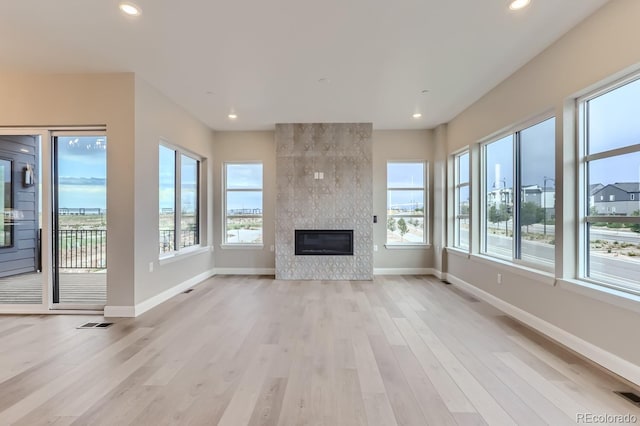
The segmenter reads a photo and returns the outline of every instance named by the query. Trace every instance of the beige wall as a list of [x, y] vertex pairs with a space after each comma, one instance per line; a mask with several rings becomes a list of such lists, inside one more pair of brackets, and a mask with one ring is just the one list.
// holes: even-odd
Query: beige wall
[[[195, 276], [212, 271], [214, 264], [213, 254], [209, 250], [195, 254], [176, 257], [169, 262], [159, 262], [159, 194], [158, 189], [159, 181], [158, 156], [159, 142], [163, 140], [173, 145], [187, 150], [203, 159], [201, 165], [200, 212], [201, 246], [207, 246], [212, 240], [212, 218], [213, 200], [209, 196], [213, 178], [213, 132], [207, 127], [137, 76], [135, 82], [135, 245], [135, 302], [140, 303]], [[148, 271], [150, 262], [154, 265], [153, 272]]]
[[107, 218], [109, 233], [108, 256], [108, 305], [132, 305], [134, 300], [133, 282], [134, 259], [134, 188], [132, 184], [134, 177], [134, 75], [129, 73], [116, 74], [43, 75], [35, 74], [0, 74], [0, 126], [33, 127], [106, 125], [108, 142], [107, 161]]
[[[276, 158], [275, 136], [273, 131], [249, 131], [247, 132], [216, 132], [213, 156], [213, 165], [214, 183], [212, 192], [215, 201], [213, 211], [213, 240], [216, 269], [233, 268], [273, 269], [275, 265], [275, 255], [270, 249], [275, 243]], [[224, 194], [223, 189], [223, 163], [228, 162], [239, 162], [242, 161], [263, 161], [263, 248], [221, 248], [223, 237], [223, 229], [222, 202]]]
[[[570, 278], [574, 277], [573, 258], [576, 237], [573, 212], [575, 208], [574, 160], [575, 142], [573, 137], [574, 115], [571, 98], [607, 78], [629, 71], [629, 66], [636, 66], [640, 60], [640, 28], [637, 24], [637, 18], [640, 14], [640, 2], [633, 0], [617, 0], [610, 2], [449, 123], [448, 128], [448, 153], [475, 142], [499, 130], [549, 110], [557, 111], [557, 155], [556, 174], [558, 191], [557, 226], [556, 232], [557, 272], [559, 277]], [[637, 311], [629, 310], [579, 294], [564, 286], [551, 286], [538, 281], [535, 276], [523, 276], [498, 263], [469, 260], [464, 256], [448, 255], [448, 272], [457, 277], [600, 348], [640, 366], [640, 353], [636, 336], [640, 317]], [[503, 285], [496, 284], [496, 273], [503, 273]]]
[[[275, 268], [274, 254], [269, 250], [275, 239], [275, 200], [276, 196], [275, 169], [276, 155], [274, 131], [250, 132], [216, 132], [214, 154], [214, 199], [218, 205], [214, 206], [214, 226], [215, 260], [216, 268]], [[374, 244], [378, 245], [379, 251], [374, 254], [374, 268], [430, 268], [433, 264], [433, 249], [388, 250], [384, 246], [386, 239], [386, 162], [390, 160], [403, 160], [424, 159], [430, 163], [430, 182], [433, 174], [433, 132], [426, 130], [373, 130], [373, 197], [374, 213], [380, 219], [374, 226]], [[222, 239], [222, 210], [219, 204], [222, 199], [222, 166], [225, 161], [250, 161], [253, 160], [264, 161], [264, 248], [260, 250], [242, 249], [220, 249]], [[432, 184], [430, 198], [434, 188]], [[429, 202], [432, 211], [433, 202]]]
[[[389, 249], [385, 248], [386, 238], [386, 202], [387, 198], [386, 189], [386, 170], [388, 161], [409, 160], [424, 160], [428, 162], [429, 174], [429, 218], [433, 213], [433, 161], [434, 143], [433, 132], [429, 130], [375, 130], [373, 134], [373, 197], [374, 215], [378, 215], [378, 223], [374, 225], [374, 245], [378, 245], [378, 251], [374, 253], [374, 269], [386, 268], [432, 268], [433, 252], [432, 247], [416, 249]], [[429, 239], [433, 239], [433, 230], [429, 219]]]

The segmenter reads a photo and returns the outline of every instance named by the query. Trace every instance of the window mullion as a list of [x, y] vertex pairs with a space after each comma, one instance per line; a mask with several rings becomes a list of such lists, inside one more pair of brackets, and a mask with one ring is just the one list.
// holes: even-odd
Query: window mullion
[[514, 259], [521, 259], [522, 255], [521, 228], [521, 209], [523, 192], [522, 194], [521, 170], [521, 141], [520, 132], [516, 132], [514, 135], [514, 155], [513, 180], [514, 184], [513, 193], [512, 222], [513, 226], [513, 241]]
[[181, 164], [181, 156], [180, 152], [176, 150], [175, 153], [175, 181], [176, 179], [175, 188], [175, 214], [174, 218], [175, 222], [174, 227], [175, 231], [174, 240], [174, 250], [179, 252], [180, 248], [181, 238], [182, 233], [181, 226], [182, 219], [181, 192], [182, 185]]

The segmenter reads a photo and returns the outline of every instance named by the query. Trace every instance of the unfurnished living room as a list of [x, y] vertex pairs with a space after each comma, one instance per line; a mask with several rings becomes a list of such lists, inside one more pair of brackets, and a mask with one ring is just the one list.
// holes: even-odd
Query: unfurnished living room
[[640, 409], [640, 0], [529, 0], [250, 2], [135, 0], [1, 0], [0, 7], [0, 200], [5, 215], [0, 220], [0, 425], [499, 425], [638, 424]]

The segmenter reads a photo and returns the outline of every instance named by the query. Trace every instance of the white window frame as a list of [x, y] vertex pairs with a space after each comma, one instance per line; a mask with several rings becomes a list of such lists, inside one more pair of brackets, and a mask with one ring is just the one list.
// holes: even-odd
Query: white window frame
[[[166, 252], [159, 252], [159, 259], [161, 260], [173, 257], [177, 255], [187, 253], [198, 250], [202, 247], [202, 228], [203, 206], [201, 193], [202, 183], [202, 170], [203, 158], [200, 156], [184, 148], [172, 144], [165, 140], [161, 139], [158, 145], [158, 150], [162, 147], [174, 151], [174, 171], [175, 175], [174, 184], [174, 239], [173, 243], [174, 249]], [[196, 233], [197, 243], [193, 245], [185, 247], [180, 247], [179, 236], [182, 232], [181, 226], [182, 215], [181, 200], [182, 184], [181, 180], [182, 174], [181, 159], [182, 155], [197, 161], [197, 182], [196, 197], [197, 229]], [[158, 237], [160, 232], [158, 220]], [[158, 190], [160, 190], [159, 183]]]
[[[454, 201], [454, 215], [453, 238], [453, 247], [459, 250], [471, 251], [472, 224], [471, 217], [471, 205], [469, 205], [469, 212], [463, 216], [459, 210], [460, 206], [460, 190], [465, 187], [469, 189], [469, 193], [471, 196], [471, 154], [468, 148], [453, 155], [454, 175], [454, 193], [453, 197]], [[469, 224], [468, 239], [468, 247], [463, 247], [459, 244], [460, 240], [459, 220], [466, 216]], [[460, 183], [460, 158], [465, 155], [468, 155], [467, 169], [468, 181]]]
[[[222, 214], [222, 237], [221, 248], [236, 248], [259, 249], [264, 248], [264, 161], [251, 160], [249, 161], [234, 161], [224, 162], [222, 170], [223, 178], [223, 200], [222, 205], [223, 209]], [[228, 242], [227, 239], [227, 197], [228, 192], [256, 192], [258, 191], [262, 192], [261, 220], [262, 218], [262, 243]], [[261, 178], [262, 186], [254, 188], [243, 188], [227, 189], [227, 166], [232, 165], [255, 165], [257, 164], [262, 165], [262, 174]], [[254, 215], [247, 216], [245, 217], [255, 218], [259, 216]], [[238, 215], [234, 215], [234, 217], [242, 218], [244, 216]]]
[[[550, 273], [555, 273], [555, 260], [551, 262], [531, 262], [517, 257], [521, 252], [521, 230], [518, 217], [522, 200], [516, 195], [521, 193], [521, 183], [519, 177], [519, 171], [521, 167], [521, 162], [519, 157], [520, 137], [521, 132], [555, 117], [556, 127], [558, 122], [553, 111], [548, 111], [528, 120], [519, 123], [492, 135], [478, 142], [480, 146], [480, 241], [480, 255], [511, 263], [528, 269]], [[488, 222], [486, 176], [487, 171], [486, 150], [487, 146], [509, 136], [512, 136], [513, 152], [512, 201], [512, 242], [511, 257], [496, 254], [487, 252], [487, 226]]]
[[[385, 178], [386, 194], [385, 199], [386, 203], [385, 208], [385, 248], [391, 249], [396, 248], [407, 248], [430, 247], [430, 241], [428, 216], [429, 206], [429, 163], [425, 160], [420, 160], [413, 159], [409, 160], [388, 160], [385, 167]], [[423, 200], [424, 211], [422, 216], [424, 226], [422, 242], [395, 242], [391, 243], [387, 241], [387, 230], [386, 225], [389, 218], [388, 209], [388, 199], [390, 190], [397, 191], [418, 191], [422, 190], [424, 195]], [[388, 175], [386, 175], [388, 169], [388, 165], [395, 163], [409, 163], [422, 164], [423, 168], [423, 183], [421, 187], [414, 187], [410, 188], [400, 187], [389, 187]], [[405, 215], [395, 215], [400, 217]]]
[[577, 122], [578, 132], [578, 175], [576, 192], [578, 208], [578, 219], [576, 223], [578, 239], [578, 255], [576, 265], [576, 271], [577, 279], [595, 285], [629, 294], [640, 295], [640, 285], [633, 285], [619, 281], [605, 282], [589, 276], [589, 253], [590, 249], [589, 224], [597, 222], [633, 223], [640, 223], [640, 217], [628, 216], [589, 215], [588, 166], [590, 162], [622, 155], [640, 152], [640, 143], [633, 144], [592, 154], [588, 154], [588, 102], [600, 96], [640, 79], [640, 73], [637, 72], [614, 82], [603, 86], [587, 94], [576, 99]]

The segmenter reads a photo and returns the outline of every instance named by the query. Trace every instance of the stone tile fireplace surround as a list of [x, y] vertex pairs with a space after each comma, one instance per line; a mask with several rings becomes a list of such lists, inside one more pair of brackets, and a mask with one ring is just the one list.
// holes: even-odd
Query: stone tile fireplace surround
[[[367, 123], [277, 124], [275, 133], [277, 156], [276, 168], [277, 182], [276, 223], [276, 278], [287, 280], [371, 280], [373, 276], [372, 165], [372, 123]], [[338, 230], [353, 230], [353, 256], [295, 256], [295, 229]]]

